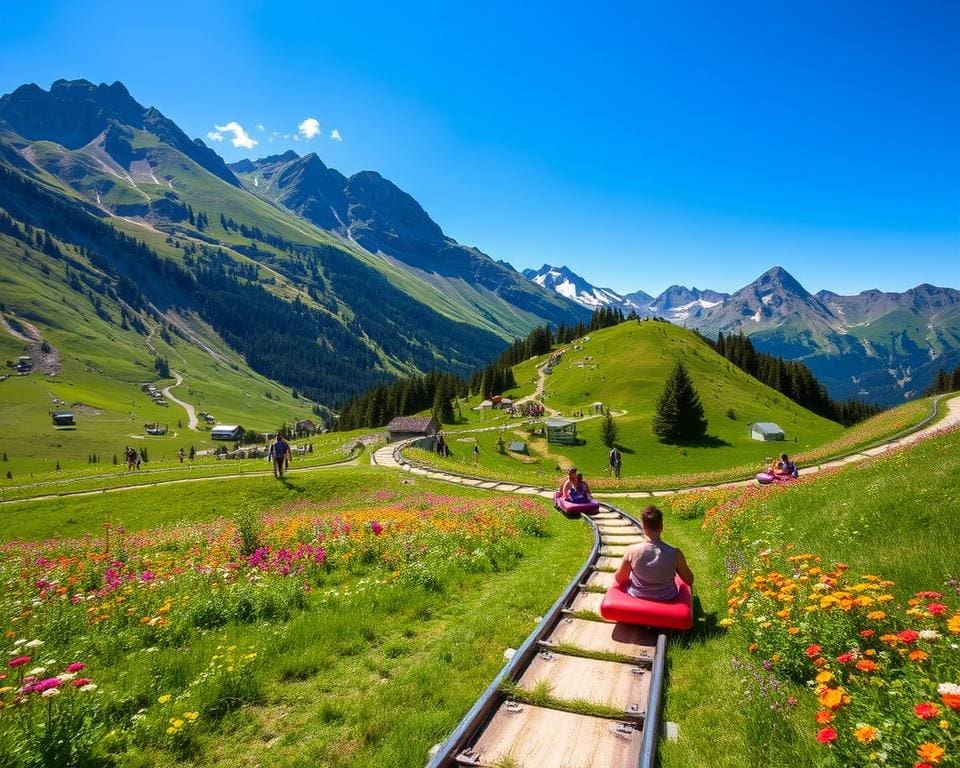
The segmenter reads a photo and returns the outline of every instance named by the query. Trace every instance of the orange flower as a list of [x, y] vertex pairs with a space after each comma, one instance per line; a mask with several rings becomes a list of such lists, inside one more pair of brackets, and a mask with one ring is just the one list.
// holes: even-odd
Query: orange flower
[[913, 650], [908, 655], [908, 660], [916, 662], [921, 662], [927, 660], [928, 654], [921, 650]]
[[820, 705], [827, 709], [834, 710], [838, 709], [844, 702], [844, 692], [842, 688], [828, 688], [821, 692], [819, 698]]
[[945, 754], [945, 749], [936, 744], [929, 742], [925, 742], [917, 747], [917, 753], [922, 761], [932, 764], [936, 764], [941, 761]]
[[941, 695], [941, 700], [945, 706], [956, 711], [960, 711], [960, 694], [952, 693], [945, 693]]
[[879, 610], [868, 612], [867, 617], [868, 619], [878, 621], [884, 619], [886, 616], [886, 612]]
[[829, 723], [833, 721], [834, 716], [832, 712], [827, 710], [821, 710], [816, 713], [815, 718], [816, 723], [824, 725]]
[[876, 663], [869, 659], [862, 659], [855, 664], [857, 670], [868, 673], [876, 671], [879, 667]]
[[947, 622], [947, 628], [951, 633], [956, 634], [960, 634], [960, 614], [956, 614], [950, 618]]
[[878, 731], [875, 727], [868, 725], [862, 725], [854, 729], [853, 734], [857, 741], [861, 743], [869, 743], [876, 740]]

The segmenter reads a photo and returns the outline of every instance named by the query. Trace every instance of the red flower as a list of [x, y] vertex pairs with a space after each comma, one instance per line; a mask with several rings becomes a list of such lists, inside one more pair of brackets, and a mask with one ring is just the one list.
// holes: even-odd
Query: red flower
[[927, 605], [927, 609], [930, 614], [935, 616], [939, 616], [945, 613], [948, 609], [948, 607], [941, 603], [933, 602]]
[[8, 666], [12, 668], [18, 667], [28, 663], [31, 661], [31, 657], [27, 656], [21, 656], [13, 659], [8, 662]]
[[92, 680], [87, 678], [78, 678], [74, 680], [73, 679], [72, 683], [75, 687], [79, 688], [92, 682]]
[[81, 662], [75, 662], [70, 664], [66, 668], [66, 672], [71, 673], [75, 673], [80, 671], [85, 668], [85, 664]]
[[818, 644], [811, 644], [805, 649], [805, 653], [808, 657], [812, 659], [819, 655], [822, 647]]
[[921, 702], [914, 707], [913, 711], [916, 716], [923, 720], [927, 720], [936, 717], [939, 713], [939, 709], [933, 702]]
[[916, 598], [917, 597], [928, 599], [938, 599], [942, 597], [942, 593], [934, 591], [923, 591], [915, 593]]
[[837, 657], [836, 661], [840, 663], [847, 663], [851, 661], [856, 658], [854, 654], [850, 652], [846, 652]]
[[838, 734], [836, 730], [830, 727], [826, 727], [818, 731], [816, 737], [817, 741], [822, 744], [829, 744], [837, 739]]
[[872, 637], [875, 633], [875, 631], [871, 629], [865, 629], [859, 632], [860, 636], [864, 638], [868, 638]]
[[914, 643], [919, 637], [919, 633], [915, 630], [907, 629], [897, 633], [897, 637], [904, 643]]

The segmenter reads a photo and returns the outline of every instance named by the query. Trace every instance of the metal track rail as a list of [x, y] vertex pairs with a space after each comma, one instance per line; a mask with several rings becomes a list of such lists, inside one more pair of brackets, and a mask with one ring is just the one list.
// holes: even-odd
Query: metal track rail
[[597, 614], [602, 587], [612, 581], [613, 564], [626, 544], [637, 539], [641, 527], [635, 518], [610, 504], [601, 504], [601, 512], [589, 520], [594, 532], [594, 545], [586, 562], [536, 628], [521, 645], [431, 759], [426, 768], [452, 768], [456, 766], [515, 766], [519, 768], [559, 768], [570, 765], [598, 768], [651, 768], [655, 765], [661, 722], [667, 636], [604, 620]]

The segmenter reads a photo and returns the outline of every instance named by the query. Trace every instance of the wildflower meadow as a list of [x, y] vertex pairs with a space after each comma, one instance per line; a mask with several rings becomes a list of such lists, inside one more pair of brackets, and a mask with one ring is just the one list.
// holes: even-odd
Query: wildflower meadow
[[371, 595], [443, 595], [450, 585], [472, 574], [491, 574], [511, 569], [523, 556], [525, 543], [546, 536], [548, 512], [538, 500], [494, 497], [471, 499], [422, 493], [397, 499], [391, 491], [375, 491], [362, 507], [300, 501], [263, 512], [248, 505], [233, 517], [129, 533], [117, 524], [105, 523], [100, 533], [70, 540], [12, 541], [1, 545], [0, 645], [6, 653], [0, 680], [0, 766], [103, 766], [129, 763], [130, 755], [146, 750], [161, 756], [155, 764], [196, 758], [202, 751], [203, 735], [214, 732], [232, 711], [267, 702], [269, 678], [280, 662], [285, 674], [297, 667], [298, 659], [277, 659], [291, 621], [304, 618], [317, 623], [354, 602], [369, 607]]
[[710, 489], [668, 499], [664, 504], [678, 520], [699, 520], [721, 574], [725, 574], [725, 604], [718, 609], [718, 624], [741, 642], [728, 674], [742, 688], [741, 714], [748, 744], [765, 745], [751, 760], [759, 763], [773, 755], [788, 756], [793, 764], [836, 766], [906, 766], [916, 768], [960, 765], [960, 588], [958, 577], [956, 506], [959, 434], [939, 431], [921, 445], [883, 455], [861, 465], [834, 469], [784, 485]]

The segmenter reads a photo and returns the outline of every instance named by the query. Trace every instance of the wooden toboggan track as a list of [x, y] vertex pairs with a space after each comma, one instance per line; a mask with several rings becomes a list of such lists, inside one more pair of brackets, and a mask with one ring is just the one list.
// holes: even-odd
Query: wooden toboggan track
[[588, 519], [594, 530], [594, 546], [587, 562], [546, 615], [431, 759], [427, 768], [449, 768], [453, 766], [488, 766], [492, 768], [645, 768], [654, 766], [661, 727], [660, 716], [666, 657], [667, 635], [603, 619], [599, 613], [600, 603], [627, 546], [641, 539], [638, 520], [611, 505], [602, 503], [600, 512]]

